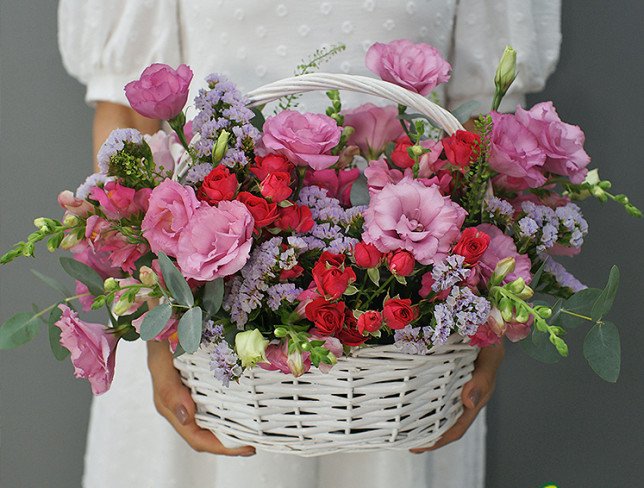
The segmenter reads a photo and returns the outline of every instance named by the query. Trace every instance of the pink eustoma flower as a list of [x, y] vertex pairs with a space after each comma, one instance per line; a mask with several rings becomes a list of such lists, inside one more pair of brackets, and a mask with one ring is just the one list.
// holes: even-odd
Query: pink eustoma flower
[[480, 258], [476, 269], [482, 276], [485, 282], [489, 280], [498, 262], [502, 259], [512, 256], [515, 260], [515, 270], [506, 276], [504, 282], [508, 283], [520, 277], [524, 279], [528, 285], [532, 278], [530, 271], [531, 267], [531, 262], [529, 257], [524, 254], [519, 254], [513, 239], [496, 226], [489, 224], [479, 224], [476, 229], [486, 234], [490, 237], [490, 241], [486, 250]]
[[403, 129], [398, 116], [398, 109], [394, 106], [379, 107], [369, 102], [353, 109], [341, 112], [344, 116], [344, 125], [352, 127], [354, 131], [347, 140], [348, 145], [357, 145], [360, 149], [363, 155], [368, 159], [376, 159], [384, 150], [387, 143], [396, 139], [403, 134]]

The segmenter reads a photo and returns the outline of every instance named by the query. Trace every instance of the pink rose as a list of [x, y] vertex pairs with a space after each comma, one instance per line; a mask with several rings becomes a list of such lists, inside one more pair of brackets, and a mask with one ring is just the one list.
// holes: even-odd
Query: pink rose
[[230, 275], [240, 270], [247, 263], [252, 243], [252, 235], [254, 227], [254, 219], [244, 204], [237, 201], [222, 201], [215, 207], [203, 206], [196, 210], [194, 214], [180, 235], [177, 250], [177, 264], [186, 278], [191, 278], [202, 281], [212, 281], [218, 278]]
[[403, 277], [411, 275], [414, 269], [415, 263], [414, 257], [407, 251], [401, 250], [387, 254], [387, 264], [391, 273]]
[[374, 43], [367, 52], [365, 60], [367, 68], [384, 80], [396, 84], [414, 92], [426, 95], [432, 91], [436, 86], [449, 80], [451, 68], [450, 64], [443, 58], [437, 49], [430, 45], [423, 43], [414, 43], [408, 40], [402, 39], [385, 44], [379, 43]]
[[357, 145], [366, 159], [376, 159], [384, 150], [387, 143], [397, 139], [403, 132], [402, 126], [398, 117], [398, 109], [394, 106], [379, 107], [371, 103], [366, 103], [356, 108], [342, 112], [344, 116], [344, 125], [353, 127], [354, 131], [348, 139], [348, 145]]
[[107, 234], [97, 245], [97, 249], [102, 252], [107, 252], [110, 264], [114, 267], [118, 267], [128, 273], [132, 273], [136, 268], [135, 264], [138, 259], [148, 252], [149, 247], [145, 244], [141, 243], [137, 244], [133, 243], [124, 235], [116, 231], [114, 231]]
[[390, 183], [399, 183], [403, 178], [403, 172], [397, 169], [391, 169], [384, 159], [370, 161], [364, 172], [365, 178], [366, 176], [370, 195], [372, 196]]
[[514, 115], [492, 112], [493, 128], [489, 161], [490, 167], [501, 175], [495, 181], [498, 185], [511, 190], [521, 190], [529, 188], [536, 188], [542, 186], [546, 181], [543, 168], [546, 156], [537, 139]]
[[102, 324], [89, 323], [80, 320], [77, 313], [64, 304], [58, 306], [62, 313], [62, 317], [54, 324], [61, 330], [60, 343], [71, 352], [71, 360], [75, 369], [74, 373], [77, 378], [85, 378], [89, 380], [94, 395], [99, 395], [109, 390], [114, 374], [115, 354], [118, 338], [115, 334], [110, 333]]
[[441, 168], [445, 166], [447, 162], [443, 160], [438, 160], [443, 151], [443, 145], [442, 141], [434, 141], [430, 139], [421, 141], [421, 146], [429, 150], [420, 157], [419, 162], [419, 169], [418, 176], [421, 178], [428, 178], [437, 173]]
[[316, 170], [326, 169], [338, 161], [338, 156], [331, 155], [331, 150], [338, 144], [342, 131], [334, 119], [325, 115], [312, 113], [301, 113], [290, 110], [286, 110], [268, 118], [264, 124], [262, 140], [263, 144], [269, 151], [284, 155], [293, 163], [298, 166], [309, 166]]
[[125, 94], [132, 108], [137, 112], [145, 117], [163, 120], [170, 120], [177, 116], [185, 106], [188, 96], [189, 86], [194, 74], [187, 65], [181, 64], [176, 70], [167, 65], [156, 63], [146, 68], [141, 75], [140, 79], [129, 83], [125, 87]]
[[442, 195], [436, 186], [429, 187], [407, 176], [397, 184], [388, 184], [379, 192], [372, 196], [369, 206], [364, 214], [365, 220], [363, 238], [364, 242], [373, 244], [382, 252], [396, 251], [402, 249], [409, 251], [419, 263], [426, 265], [445, 259], [452, 245], [458, 238], [467, 212], [448, 197]]
[[478, 264], [477, 268], [486, 283], [491, 276], [498, 262], [502, 259], [512, 256], [515, 260], [515, 270], [505, 277], [504, 282], [508, 283], [520, 277], [522, 277], [528, 285], [532, 278], [530, 273], [531, 265], [530, 259], [527, 255], [519, 254], [513, 239], [496, 226], [489, 224], [479, 224], [476, 229], [488, 235], [490, 239], [487, 249], [480, 258]]
[[357, 167], [352, 169], [344, 170], [325, 169], [316, 171], [312, 170], [307, 171], [304, 182], [304, 186], [317, 186], [327, 190], [327, 195], [333, 198], [337, 198], [343, 206], [351, 206], [350, 195], [353, 183], [357, 180], [360, 175], [360, 171]]
[[186, 226], [200, 205], [192, 188], [167, 179], [152, 191], [149, 201], [149, 207], [141, 226], [143, 234], [150, 244], [151, 250], [155, 253], [163, 252], [170, 256], [176, 256], [180, 233]]
[[139, 193], [134, 189], [122, 185], [116, 181], [109, 181], [101, 188], [96, 186], [91, 189], [90, 194], [90, 198], [99, 202], [101, 208], [107, 217], [111, 219], [121, 219], [129, 217], [137, 212], [144, 211], [147, 204], [147, 197], [149, 194], [149, 189], [139, 190]]
[[516, 112], [516, 119], [526, 127], [536, 138], [546, 157], [544, 170], [556, 174], [569, 177], [572, 183], [581, 184], [585, 178], [590, 158], [583, 148], [585, 136], [582, 130], [577, 126], [562, 122], [551, 102], [543, 102], [534, 106], [529, 110], [525, 110], [518, 105]]

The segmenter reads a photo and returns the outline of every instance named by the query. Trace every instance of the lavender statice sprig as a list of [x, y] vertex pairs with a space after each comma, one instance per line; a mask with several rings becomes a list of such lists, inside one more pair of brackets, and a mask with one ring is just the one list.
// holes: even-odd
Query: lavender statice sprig
[[225, 339], [223, 325], [214, 323], [212, 320], [206, 323], [202, 335], [202, 343], [210, 346], [210, 368], [216, 378], [227, 388], [231, 381], [236, 381], [241, 375], [243, 371], [237, 355]]

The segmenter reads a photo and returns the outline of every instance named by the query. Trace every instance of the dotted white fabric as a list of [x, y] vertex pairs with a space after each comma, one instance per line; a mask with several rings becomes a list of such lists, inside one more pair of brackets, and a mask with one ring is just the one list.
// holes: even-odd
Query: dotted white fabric
[[[519, 77], [501, 108], [510, 110], [523, 101], [524, 93], [541, 90], [558, 59], [560, 40], [560, 0], [338, 0], [332, 1], [300, 0], [61, 0], [59, 8], [59, 43], [63, 61], [69, 73], [87, 86], [87, 103], [103, 100], [126, 104], [122, 86], [136, 78], [149, 63], [189, 64], [195, 73], [196, 88], [209, 71], [224, 72], [245, 91], [293, 74], [296, 64], [322, 46], [344, 41], [348, 49], [323, 66], [323, 71], [367, 75], [363, 55], [371, 43], [403, 38], [432, 43], [450, 60], [454, 71], [445, 98], [449, 108], [471, 99], [482, 101], [484, 111], [492, 101], [494, 69], [506, 43], [518, 50]], [[109, 392], [94, 400], [87, 445], [84, 484], [85, 488], [137, 487], [163, 488], [186, 487], [209, 488], [267, 487], [274, 488], [308, 488], [348, 486], [355, 488], [480, 488], [484, 487], [485, 425], [483, 411], [463, 439], [434, 453], [419, 455], [387, 451], [372, 453], [303, 458], [262, 452], [251, 458], [228, 458], [194, 453], [154, 409], [143, 343], [120, 343], [114, 384]], [[309, 95], [303, 101], [304, 108], [319, 110], [326, 100]], [[343, 97], [347, 106], [364, 100], [357, 94]]]

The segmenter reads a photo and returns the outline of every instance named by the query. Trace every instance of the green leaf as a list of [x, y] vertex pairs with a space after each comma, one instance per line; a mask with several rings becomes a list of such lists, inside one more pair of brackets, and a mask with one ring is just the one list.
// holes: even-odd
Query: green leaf
[[534, 328], [530, 336], [520, 342], [523, 349], [530, 357], [544, 363], [553, 364], [561, 360], [562, 358], [554, 345], [550, 342], [548, 334], [540, 332]]
[[263, 126], [265, 122], [265, 118], [262, 112], [264, 105], [261, 106], [250, 108], [254, 115], [251, 120], [251, 124], [257, 129], [261, 132], [263, 131]]
[[31, 269], [31, 272], [38, 278], [46, 284], [52, 288], [60, 292], [64, 297], [68, 297], [72, 295], [66, 288], [55, 279], [45, 275], [34, 269]]
[[223, 301], [224, 291], [224, 285], [223, 278], [219, 278], [207, 283], [204, 288], [203, 297], [203, 306], [206, 313], [212, 317], [219, 311]]
[[470, 100], [463, 103], [451, 111], [455, 118], [462, 124], [469, 120], [474, 113], [478, 113], [481, 106], [481, 103], [475, 100]]
[[166, 325], [172, 314], [172, 308], [170, 304], [166, 302], [155, 307], [147, 313], [141, 324], [140, 331], [141, 339], [145, 341], [154, 339], [163, 329]]
[[536, 290], [540, 281], [542, 275], [545, 267], [546, 261], [551, 258], [546, 256], [546, 260], [544, 260], [533, 275], [530, 283], [530, 287], [534, 290]]
[[607, 283], [604, 289], [592, 308], [591, 317], [596, 321], [600, 319], [609, 312], [613, 304], [619, 284], [620, 274], [618, 266], [612, 266]]
[[194, 306], [194, 299], [191, 289], [183, 276], [173, 263], [168, 256], [163, 253], [159, 253], [158, 258], [165, 284], [175, 300], [181, 304], [190, 307]]
[[179, 343], [186, 352], [191, 353], [195, 352], [198, 348], [201, 340], [202, 332], [202, 310], [198, 307], [193, 307], [187, 311], [181, 318], [178, 325], [178, 331]]
[[40, 328], [40, 324], [38, 319], [34, 313], [30, 312], [21, 312], [13, 316], [0, 326], [0, 349], [10, 349], [21, 346], [34, 338], [37, 334]]
[[366, 177], [361, 173], [357, 180], [353, 183], [350, 194], [350, 199], [352, 206], [365, 205], [369, 204], [370, 199]]
[[48, 322], [48, 331], [50, 347], [55, 358], [60, 361], [64, 360], [69, 356], [70, 352], [64, 347], [60, 343], [61, 330], [54, 324], [62, 317], [62, 312], [57, 306], [50, 311]]
[[103, 280], [97, 272], [85, 264], [68, 257], [60, 257], [60, 263], [67, 274], [86, 285], [90, 293], [95, 296], [102, 295], [104, 291]]
[[619, 333], [617, 328], [612, 322], [606, 322], [597, 324], [591, 328], [585, 338], [583, 346], [583, 353], [592, 369], [604, 380], [610, 382], [616, 382], [619, 376], [621, 359], [621, 350]]
[[137, 333], [136, 329], [132, 326], [128, 328], [127, 328], [125, 332], [121, 334], [121, 338], [126, 341], [131, 342], [138, 340], [140, 337], [139, 333]]
[[603, 291], [595, 288], [588, 288], [579, 291], [563, 302], [560, 309], [556, 322], [559, 325], [566, 328], [573, 328], [587, 324], [589, 325], [593, 323], [586, 319], [572, 315], [568, 312], [589, 317], [595, 303]]
[[181, 346], [180, 344], [177, 344], [176, 348], [173, 354], [173, 358], [175, 358], [179, 357], [185, 353], [185, 352]]
[[379, 268], [375, 267], [371, 268], [367, 268], [367, 274], [370, 280], [377, 286], [379, 286], [380, 278], [380, 273]]

